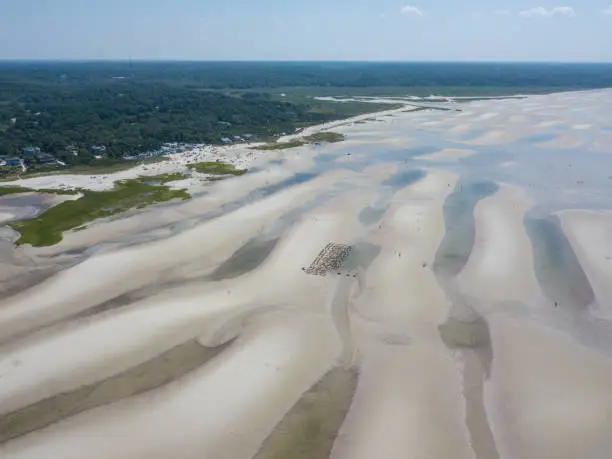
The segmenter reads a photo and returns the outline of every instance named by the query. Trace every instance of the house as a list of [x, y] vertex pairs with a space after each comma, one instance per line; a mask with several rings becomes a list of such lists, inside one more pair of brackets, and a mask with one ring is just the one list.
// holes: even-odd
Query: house
[[24, 148], [22, 151], [23, 156], [28, 157], [33, 157], [36, 155], [41, 153], [41, 149], [38, 147], [29, 146], [29, 147]]
[[17, 157], [8, 157], [10, 158], [6, 158], [5, 163], [6, 166], [14, 167], [22, 165], [21, 164], [21, 159]]
[[243, 141], [243, 139], [239, 136], [234, 136], [233, 139], [234, 141], [239, 142]]
[[222, 137], [224, 138], [221, 138], [221, 142], [225, 144], [231, 144], [232, 142], [232, 140], [226, 137]]
[[91, 147], [91, 149], [92, 153], [97, 154], [102, 154], [106, 152], [107, 147], [104, 145], [95, 145]]
[[74, 156], [78, 156], [78, 148], [76, 145], [72, 144], [66, 147], [66, 152], [70, 153]]
[[43, 164], [55, 163], [57, 160], [54, 156], [47, 153], [40, 153], [35, 156], [36, 163]]

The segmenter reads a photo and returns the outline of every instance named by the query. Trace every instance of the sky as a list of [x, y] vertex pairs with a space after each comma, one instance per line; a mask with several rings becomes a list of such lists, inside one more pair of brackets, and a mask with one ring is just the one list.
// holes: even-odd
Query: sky
[[222, 60], [344, 60], [377, 61], [517, 61], [612, 62], [612, 0], [570, 0], [566, 3], [544, 0], [412, 0], [407, 2], [383, 0], [0, 0], [0, 59], [71, 59]]

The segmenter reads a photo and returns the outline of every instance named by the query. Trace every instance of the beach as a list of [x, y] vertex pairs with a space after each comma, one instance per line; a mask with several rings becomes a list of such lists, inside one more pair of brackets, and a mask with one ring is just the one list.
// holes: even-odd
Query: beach
[[[10, 459], [144, 459], [268, 459], [281, 457], [302, 459], [431, 458], [490, 459], [567, 459], [605, 457], [612, 449], [612, 321], [610, 279], [612, 275], [612, 204], [609, 200], [612, 155], [604, 127], [612, 110], [611, 89], [502, 99], [430, 101], [427, 110], [396, 109], [307, 128], [280, 141], [327, 131], [345, 134], [346, 140], [275, 151], [256, 150], [245, 144], [220, 147], [199, 147], [159, 162], [112, 174], [40, 176], [12, 183], [33, 189], [74, 188], [109, 190], [119, 180], [187, 171], [191, 163], [222, 160], [250, 172], [215, 183], [198, 174], [168, 186], [187, 189], [194, 195], [189, 200], [166, 203], [91, 222], [82, 230], [65, 232], [60, 243], [46, 247], [14, 246], [15, 232], [5, 227], [0, 234], [0, 282], [9, 292], [0, 299], [0, 457]], [[0, 211], [0, 222], [18, 218], [9, 201]], [[583, 106], [589, 115], [571, 110]]]

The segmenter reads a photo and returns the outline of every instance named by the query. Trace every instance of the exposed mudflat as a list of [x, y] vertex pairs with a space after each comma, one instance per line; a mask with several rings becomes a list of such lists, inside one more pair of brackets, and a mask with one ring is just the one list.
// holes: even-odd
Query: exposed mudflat
[[[216, 183], [191, 200], [88, 225], [85, 230], [66, 234], [61, 244], [47, 248], [13, 247], [14, 232], [0, 229], [0, 420], [0, 457], [10, 459], [204, 459], [369, 459], [376, 458], [539, 459], [609, 458], [612, 446], [612, 152], [608, 122], [612, 114], [612, 89], [511, 99], [464, 102], [444, 112], [445, 102], [420, 111], [399, 110], [329, 127], [346, 135], [346, 142], [270, 152], [251, 173]], [[48, 202], [29, 196], [0, 199], [0, 223], [39, 212]], [[327, 245], [343, 252], [322, 270], [308, 270]]]

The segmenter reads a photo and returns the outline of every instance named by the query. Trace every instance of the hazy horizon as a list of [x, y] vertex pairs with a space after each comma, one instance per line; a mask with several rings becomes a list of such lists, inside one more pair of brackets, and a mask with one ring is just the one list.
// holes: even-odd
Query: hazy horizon
[[468, 0], [458, 4], [445, 0], [391, 2], [387, 0], [339, 0], [330, 5], [322, 0], [289, 4], [280, 0], [262, 0], [256, 4], [242, 0], [212, 1], [178, 0], [170, 5], [159, 0], [110, 0], [103, 2], [64, 0], [4, 0], [0, 17], [0, 60], [119, 60], [128, 59], [154, 61], [288, 61], [481, 62], [560, 62], [577, 63], [612, 62], [612, 49], [609, 45], [612, 8], [610, 1], [590, 0], [566, 4], [547, 1], [520, 0], [509, 6], [496, 1]]
[[0, 62], [7, 63], [26, 63], [30, 62], [37, 63], [119, 63], [123, 62], [142, 63], [294, 63], [298, 64], [321, 63], [370, 64], [476, 64], [531, 64], [535, 65], [542, 64], [583, 65], [612, 65], [612, 61], [568, 61], [546, 60], [443, 60], [360, 60], [326, 59], [317, 60], [313, 59], [308, 60], [298, 59], [291, 60], [287, 59], [271, 59], [267, 60], [259, 59], [181, 59], [163, 58], [155, 59], [128, 57], [122, 58], [5, 58], [0, 58]]

